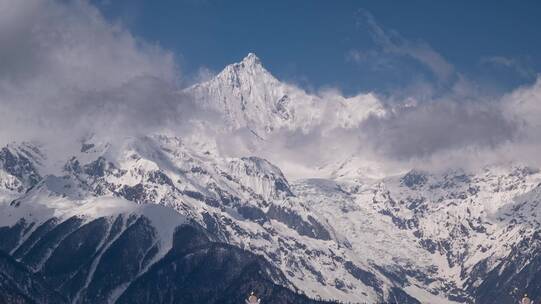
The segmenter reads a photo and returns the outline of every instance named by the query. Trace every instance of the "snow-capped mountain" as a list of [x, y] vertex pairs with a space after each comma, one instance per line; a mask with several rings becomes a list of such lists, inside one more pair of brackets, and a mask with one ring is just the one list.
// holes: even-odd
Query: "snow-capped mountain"
[[[211, 144], [212, 138], [165, 133], [119, 138], [109, 143], [90, 137], [80, 143], [80, 148], [65, 159], [59, 159], [40, 144], [15, 143], [0, 150], [0, 249], [7, 254], [0, 256], [0, 290], [10, 291], [9, 297], [41, 303], [59, 302], [80, 303], [146, 303], [150, 301], [184, 303], [238, 303], [254, 288], [266, 303], [315, 303], [317, 299], [357, 303], [482, 303], [513, 303], [520, 293], [527, 292], [535, 298], [541, 297], [540, 229], [541, 215], [541, 171], [516, 164], [489, 167], [473, 172], [456, 169], [439, 172], [412, 170], [403, 174], [382, 176], [362, 174], [363, 167], [355, 161], [335, 159], [340, 165], [326, 176], [289, 180], [278, 166], [257, 155], [230, 157]], [[245, 128], [264, 141], [266, 137], [283, 129], [308, 132], [313, 128], [354, 128], [371, 115], [385, 115], [384, 107], [370, 94], [342, 99], [328, 94], [312, 95], [292, 85], [282, 83], [269, 73], [254, 54], [249, 54], [242, 62], [231, 65], [211, 80], [183, 90], [205, 107], [222, 114], [226, 127], [222, 134]]]
[[198, 104], [221, 113], [225, 119], [227, 126], [232, 129], [247, 128], [260, 137], [265, 138], [266, 134], [282, 128], [293, 130], [307, 131], [324, 123], [336, 124], [346, 127], [353, 127], [370, 115], [382, 115], [384, 111], [383, 107], [372, 94], [361, 95], [350, 98], [344, 98], [338, 95], [324, 94], [326, 98], [315, 95], [311, 95], [293, 85], [282, 83], [266, 70], [258, 57], [251, 52], [241, 62], [229, 65], [224, 70], [209, 81], [187, 88], [184, 92], [192, 96]]
[[[207, 204], [226, 209], [225, 200], [219, 201], [219, 188], [207, 191], [202, 186], [216, 182], [193, 159], [194, 165], [175, 166], [167, 162], [184, 157], [189, 158], [180, 147], [174, 151], [166, 149], [178, 143], [176, 139], [161, 138], [128, 139], [117, 159], [110, 145], [99, 146], [85, 143], [79, 156], [68, 159], [61, 176], [46, 174], [32, 185], [3, 191], [1, 206], [0, 249], [9, 255], [0, 257], [0, 287], [8, 304], [13, 301], [45, 303], [134, 303], [163, 302], [173, 298], [176, 302], [221, 303], [237, 303], [252, 290], [277, 303], [317, 303], [292, 291], [294, 287], [279, 269], [261, 257], [225, 242], [224, 232], [208, 225], [214, 217], [204, 212]], [[287, 183], [278, 176], [260, 176], [263, 181], [258, 193], [251, 193], [247, 188], [242, 194], [235, 192], [233, 179], [230, 191], [262, 202], [263, 195], [290, 195], [282, 188], [267, 192], [265, 188], [267, 180], [272, 180], [274, 184]], [[26, 144], [20, 148], [12, 148], [9, 162], [37, 165], [24, 167], [38, 170], [45, 168], [21, 152], [30, 145]], [[244, 202], [231, 197], [230, 205], [232, 216], [242, 216], [233, 211], [249, 213], [257, 211], [257, 207], [239, 206]], [[246, 171], [253, 165], [272, 167], [257, 160], [246, 159]], [[23, 182], [27, 174], [15, 176], [3, 169], [5, 175]], [[258, 179], [255, 171], [244, 177]], [[32, 147], [32, 151], [39, 151], [39, 147]], [[238, 172], [238, 163], [232, 166]], [[5, 169], [8, 162], [2, 159]]]

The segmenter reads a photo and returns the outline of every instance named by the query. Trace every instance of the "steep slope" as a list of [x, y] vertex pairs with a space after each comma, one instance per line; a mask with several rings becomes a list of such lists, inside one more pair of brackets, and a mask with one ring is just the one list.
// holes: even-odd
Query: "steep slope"
[[52, 290], [50, 286], [40, 276], [33, 273], [20, 263], [16, 261], [10, 256], [0, 250], [0, 303], [68, 303], [66, 299], [58, 293]]
[[118, 303], [143, 303], [156, 302], [165, 303], [172, 299], [177, 303], [240, 303], [244, 301], [246, 295], [253, 291], [270, 303], [317, 303], [296, 294], [284, 287], [275, 284], [268, 277], [285, 282], [285, 278], [278, 272], [262, 257], [251, 255], [240, 249], [229, 245], [218, 243], [210, 243], [204, 234], [189, 226], [185, 226], [176, 231], [173, 248], [162, 260], [157, 263], [145, 274], [133, 283], [119, 299]]
[[[135, 302], [129, 299], [141, 291], [138, 286], [151, 283], [164, 282], [153, 289], [145, 287], [145, 291], [156, 290], [167, 293], [181, 287], [166, 274], [173, 262], [191, 271], [180, 273], [187, 282], [198, 282], [202, 283], [186, 286], [194, 296], [201, 295], [219, 299], [218, 302], [231, 301], [245, 297], [251, 290], [257, 290], [278, 302], [316, 303], [276, 283], [284, 285], [288, 283], [280, 271], [260, 257], [235, 247], [213, 241], [214, 236], [195, 223], [191, 223], [171, 209], [151, 204], [140, 205], [117, 198], [105, 197], [76, 201], [56, 196], [43, 186], [29, 192], [17, 206], [3, 202], [0, 206], [4, 218], [2, 224], [18, 218], [16, 224], [0, 228], [0, 240], [15, 240], [2, 243], [3, 249], [11, 255], [0, 253], [0, 292], [7, 302], [19, 301], [23, 303], [90, 303]], [[188, 297], [186, 292], [176, 292], [158, 302], [193, 303], [193, 297]], [[228, 280], [227, 291], [213, 288], [211, 280], [216, 279], [224, 283]], [[44, 199], [55, 200], [57, 205], [40, 204]], [[50, 208], [54, 209], [54, 217], [45, 211]], [[144, 298], [136, 297], [139, 301]], [[153, 279], [148, 281], [150, 275]]]

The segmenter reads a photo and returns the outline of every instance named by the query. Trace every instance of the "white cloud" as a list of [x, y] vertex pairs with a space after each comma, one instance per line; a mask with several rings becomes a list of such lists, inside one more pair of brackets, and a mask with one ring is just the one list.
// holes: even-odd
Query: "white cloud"
[[172, 119], [179, 120], [186, 117], [179, 114], [188, 103], [175, 92], [179, 76], [172, 54], [156, 45], [152, 45], [135, 38], [125, 29], [104, 19], [98, 10], [86, 1], [53, 1], [39, 0], [17, 1], [0, 0], [0, 77], [0, 144], [15, 140], [57, 140], [97, 132], [107, 133], [114, 129], [116, 133], [128, 133], [162, 124]]

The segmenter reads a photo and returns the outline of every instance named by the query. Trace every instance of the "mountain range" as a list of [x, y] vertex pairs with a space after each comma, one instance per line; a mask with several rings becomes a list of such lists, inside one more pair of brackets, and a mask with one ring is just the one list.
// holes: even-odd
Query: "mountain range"
[[[312, 94], [279, 80], [266, 70], [255, 54], [250, 54], [240, 62], [231, 65], [209, 80], [178, 91], [179, 98], [189, 98], [213, 118], [193, 122], [197, 130], [189, 134], [172, 134], [164, 131], [106, 141], [94, 135], [81, 139], [68, 157], [60, 158], [43, 142], [16, 142], [0, 149], [0, 303], [242, 303], [252, 290], [266, 303], [505, 303], [515, 303], [522, 294], [541, 300], [541, 170], [515, 163], [488, 166], [478, 169], [450, 168], [435, 171], [413, 168], [385, 175], [357, 155], [331, 152], [317, 159], [301, 145], [293, 158], [287, 153], [288, 139], [326, 133], [332, 139], [336, 129], [354, 131], [367, 119], [384, 115], [390, 110], [371, 93], [346, 98], [328, 93]], [[310, 170], [295, 166], [295, 159], [303, 158]], [[335, 143], [322, 143], [309, 149], [327, 149]], [[275, 149], [277, 138], [286, 143], [282, 149]]]

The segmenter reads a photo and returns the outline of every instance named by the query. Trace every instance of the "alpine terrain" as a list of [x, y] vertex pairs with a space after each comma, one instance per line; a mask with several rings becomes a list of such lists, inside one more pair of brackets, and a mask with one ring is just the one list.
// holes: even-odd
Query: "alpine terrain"
[[[189, 99], [210, 117], [191, 121], [190, 133], [155, 132], [108, 141], [92, 134], [80, 140], [66, 158], [60, 158], [43, 142], [14, 142], [0, 149], [0, 303], [243, 303], [252, 290], [265, 303], [480, 303], [515, 303], [524, 293], [541, 300], [541, 170], [516, 163], [487, 166], [478, 169], [456, 168], [435, 171], [412, 168], [390, 172], [378, 171], [377, 165], [353, 153], [330, 152], [315, 159], [314, 150], [331, 148], [334, 130], [354, 130], [369, 118], [386, 116], [391, 110], [370, 93], [346, 98], [328, 93], [312, 94], [276, 79], [253, 53], [229, 66], [211, 79], [176, 92], [178, 99]], [[288, 138], [305, 138], [317, 132], [330, 141], [288, 154]]]

